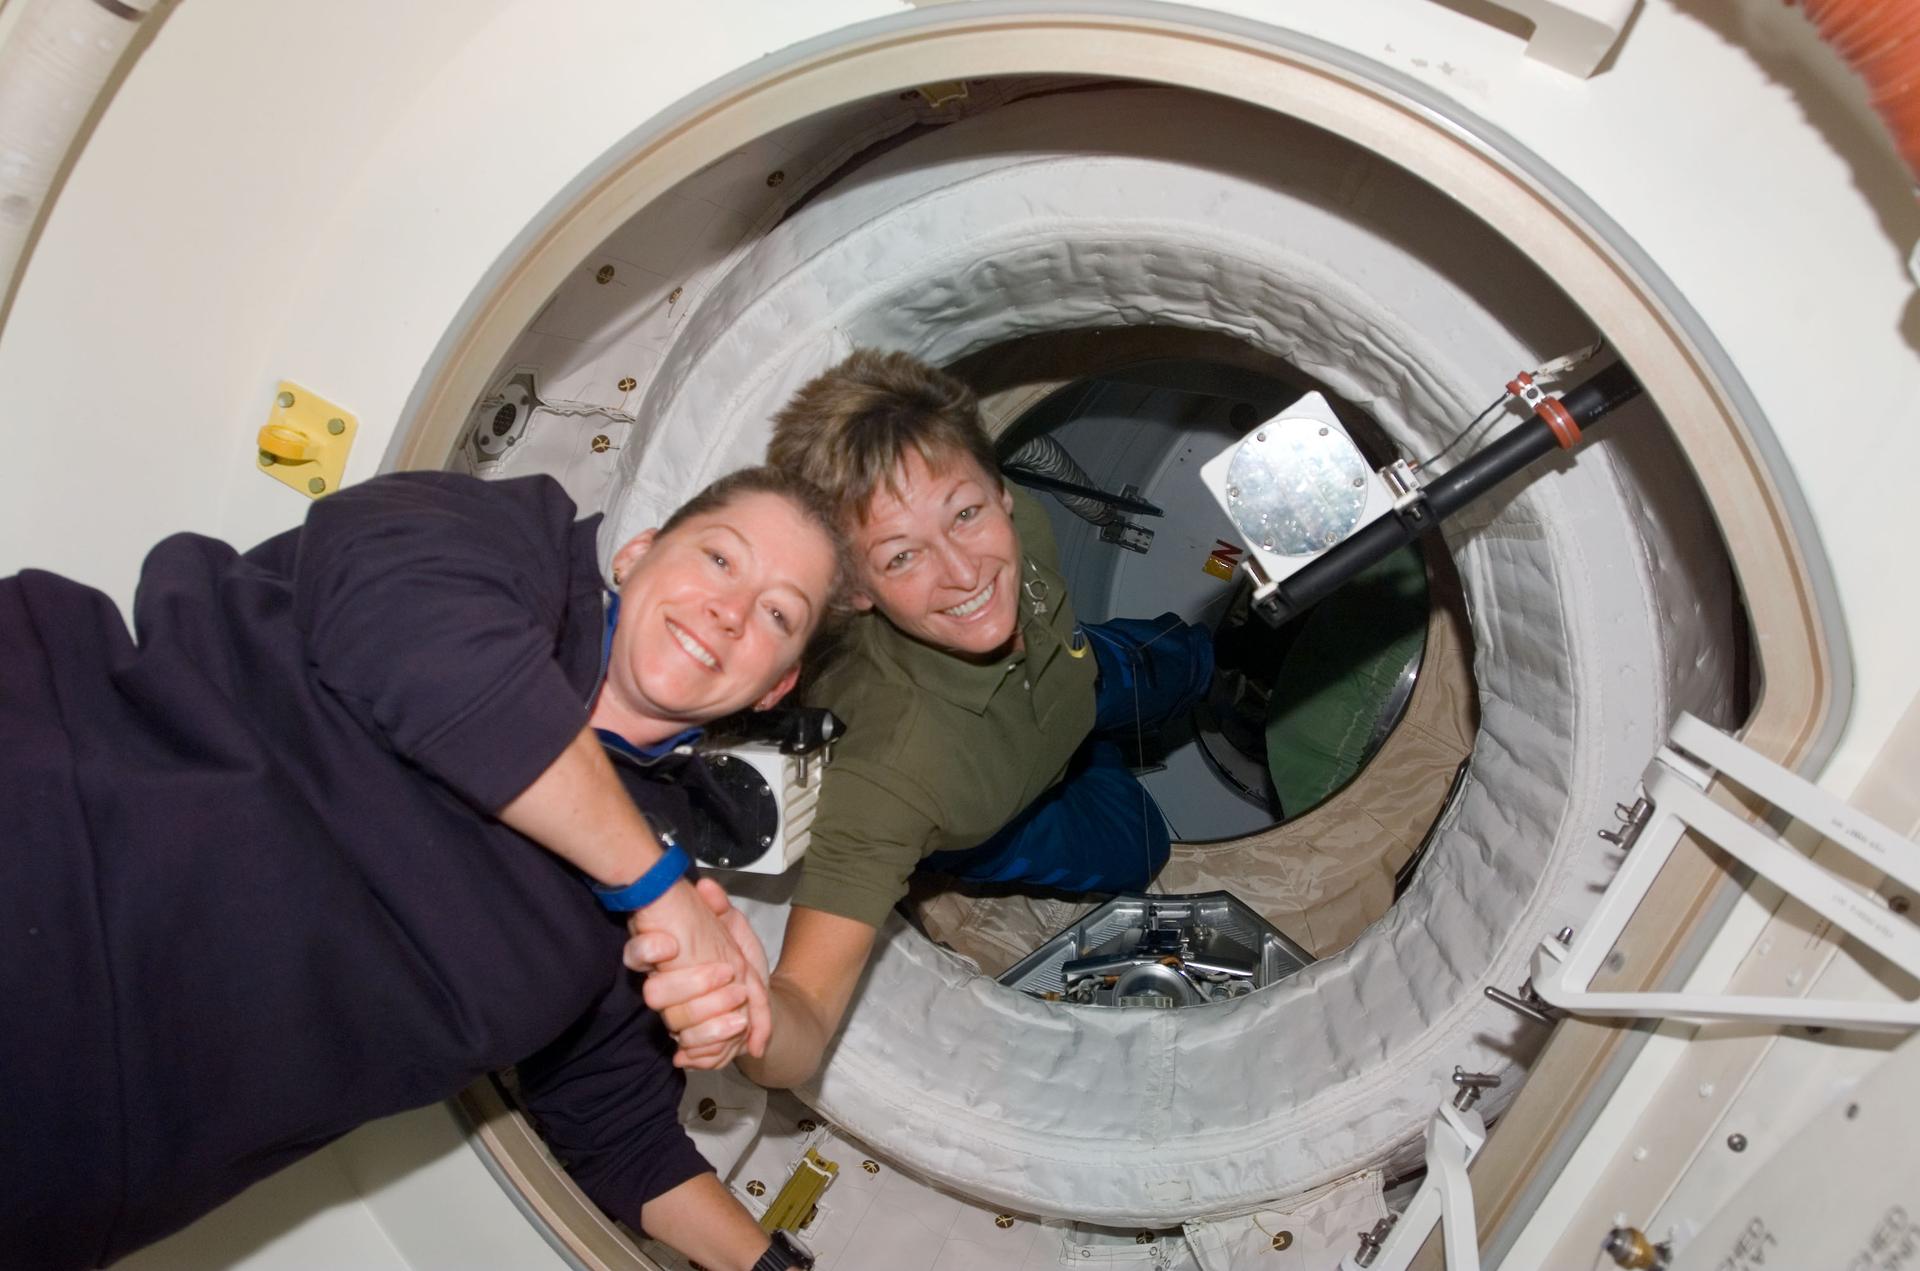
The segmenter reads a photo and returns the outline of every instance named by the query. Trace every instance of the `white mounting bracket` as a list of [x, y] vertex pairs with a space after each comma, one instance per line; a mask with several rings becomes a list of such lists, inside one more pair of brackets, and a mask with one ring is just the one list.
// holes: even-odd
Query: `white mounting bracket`
[[1590, 77], [1616, 44], [1640, 0], [1490, 0], [1496, 6], [1532, 20], [1535, 28], [1525, 50], [1528, 56], [1581, 79]]
[[1593, 992], [1591, 981], [1685, 831], [1697, 832], [1911, 975], [1920, 975], [1920, 929], [1877, 897], [1826, 870], [1761, 826], [1747, 822], [1708, 797], [1706, 789], [1715, 776], [1770, 802], [1916, 894], [1920, 894], [1920, 847], [1689, 714], [1681, 713], [1643, 783], [1654, 810], [1586, 926], [1570, 946], [1557, 938], [1544, 941], [1533, 957], [1534, 992], [1554, 1006], [1583, 1015], [1761, 1021], [1782, 1024], [1901, 1031], [1920, 1027], [1920, 1002], [1850, 1002], [1692, 992]]
[[1478, 1112], [1457, 1109], [1450, 1101], [1442, 1101], [1427, 1127], [1425, 1157], [1427, 1173], [1416, 1193], [1384, 1239], [1376, 1245], [1368, 1241], [1369, 1254], [1345, 1256], [1338, 1271], [1406, 1271], [1436, 1224], [1441, 1225], [1447, 1271], [1481, 1271], [1472, 1194], [1467, 1169], [1486, 1141], [1486, 1127]]

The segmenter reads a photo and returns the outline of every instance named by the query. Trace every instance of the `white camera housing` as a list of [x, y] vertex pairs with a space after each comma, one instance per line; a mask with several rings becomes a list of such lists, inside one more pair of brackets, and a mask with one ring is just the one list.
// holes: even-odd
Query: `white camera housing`
[[1322, 395], [1310, 392], [1252, 430], [1201, 467], [1200, 477], [1244, 540], [1265, 581], [1279, 583], [1370, 522], [1391, 513], [1407, 492], [1390, 481], [1386, 472], [1375, 472]]
[[810, 827], [817, 810], [821, 780], [827, 757], [823, 750], [804, 755], [787, 755], [770, 744], [748, 743], [725, 748], [720, 754], [750, 766], [765, 783], [776, 811], [774, 828], [762, 840], [763, 851], [755, 859], [736, 865], [703, 862], [706, 868], [744, 873], [777, 874], [785, 872], [800, 860], [810, 844]]

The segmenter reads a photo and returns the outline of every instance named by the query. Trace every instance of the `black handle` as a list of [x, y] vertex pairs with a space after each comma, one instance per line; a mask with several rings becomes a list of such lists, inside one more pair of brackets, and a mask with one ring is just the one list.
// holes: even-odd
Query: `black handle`
[[[1255, 606], [1264, 618], [1276, 627], [1326, 597], [1362, 571], [1440, 523], [1559, 445], [1552, 427], [1536, 416], [1514, 427], [1423, 488], [1421, 501], [1403, 512], [1371, 522], [1281, 582], [1275, 592]], [[1617, 362], [1564, 393], [1559, 400], [1577, 424], [1584, 429], [1642, 392], [1642, 387], [1626, 364]]]

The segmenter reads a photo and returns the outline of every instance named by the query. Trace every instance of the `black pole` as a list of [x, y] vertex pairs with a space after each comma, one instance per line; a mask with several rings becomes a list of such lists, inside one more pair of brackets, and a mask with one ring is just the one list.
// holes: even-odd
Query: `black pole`
[[[1381, 559], [1439, 525], [1442, 521], [1560, 445], [1551, 427], [1537, 415], [1511, 429], [1423, 488], [1423, 505], [1369, 523], [1280, 583], [1276, 591], [1257, 606], [1263, 617], [1276, 626], [1308, 608]], [[1562, 394], [1560, 402], [1583, 430], [1643, 390], [1625, 363], [1615, 363]]]

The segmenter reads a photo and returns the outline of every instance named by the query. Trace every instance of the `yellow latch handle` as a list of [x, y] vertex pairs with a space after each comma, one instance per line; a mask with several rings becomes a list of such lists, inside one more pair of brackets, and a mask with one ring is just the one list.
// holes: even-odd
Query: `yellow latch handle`
[[273, 424], [261, 427], [258, 436], [258, 446], [261, 451], [273, 456], [277, 461], [293, 463], [309, 461], [317, 457], [317, 448], [313, 446], [304, 432], [286, 425]]

